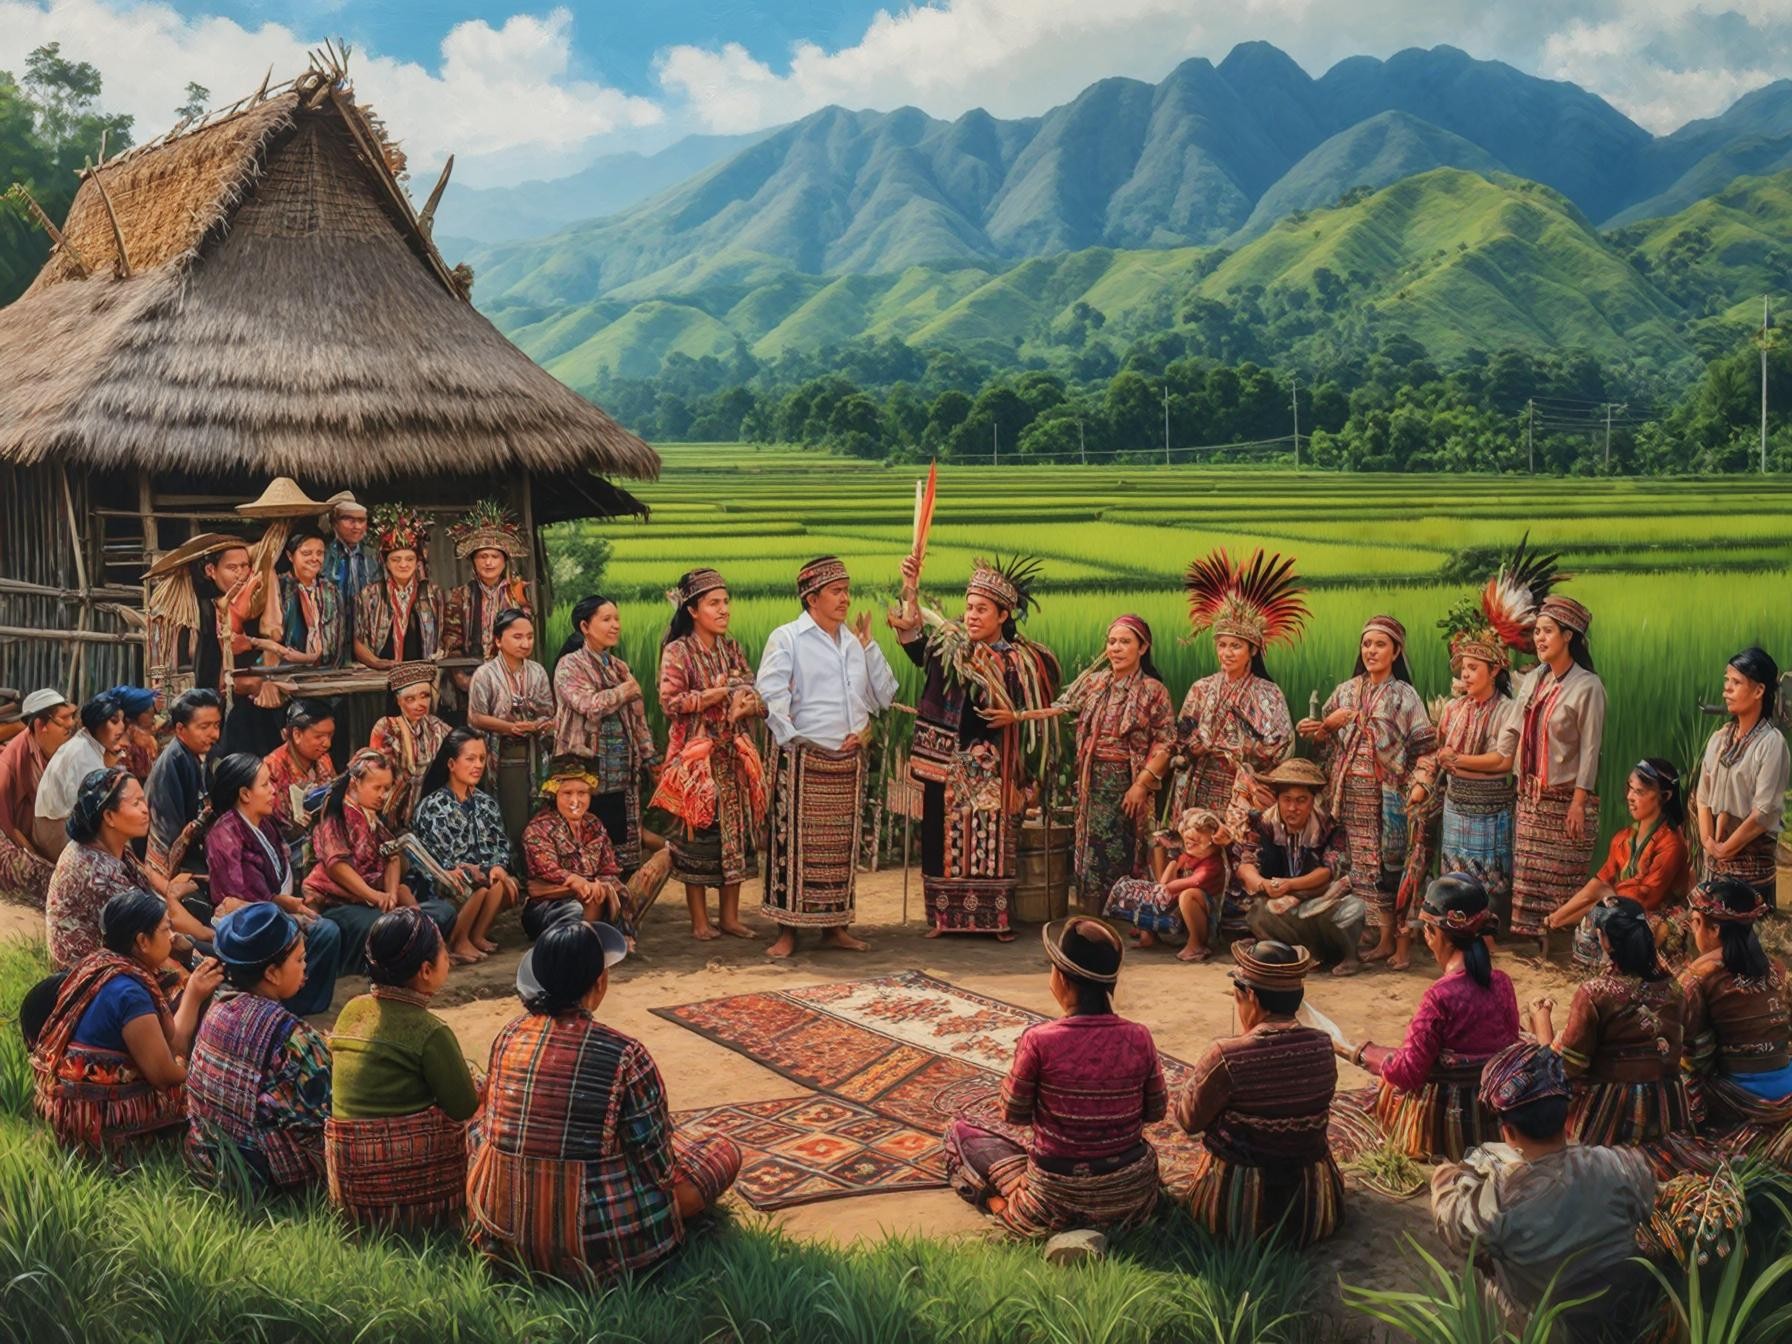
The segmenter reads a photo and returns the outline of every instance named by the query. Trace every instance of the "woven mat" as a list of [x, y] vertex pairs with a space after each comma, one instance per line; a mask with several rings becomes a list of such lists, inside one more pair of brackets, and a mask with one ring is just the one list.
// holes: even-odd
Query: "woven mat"
[[[853, 1155], [824, 1146], [816, 1152], [839, 1158], [838, 1168], [755, 1143], [740, 1130], [722, 1130], [707, 1117], [719, 1115], [721, 1124], [745, 1123], [734, 1112], [796, 1104], [772, 1102], [681, 1113], [677, 1123], [697, 1125], [702, 1132], [729, 1132], [744, 1148], [748, 1167], [766, 1162], [766, 1203], [746, 1195], [755, 1208], [778, 1207], [853, 1194], [946, 1185], [938, 1138], [954, 1117], [1025, 1140], [1000, 1118], [999, 1092], [1022, 1031], [1046, 1018], [1025, 1008], [976, 994], [920, 972], [908, 971], [853, 981], [727, 997], [651, 1010], [863, 1116], [895, 1123], [907, 1134], [897, 1155], [884, 1151], [855, 1165]], [[1145, 1133], [1157, 1149], [1164, 1183], [1177, 1197], [1186, 1192], [1201, 1145], [1168, 1120], [1148, 1127]], [[1375, 1144], [1373, 1115], [1348, 1105], [1334, 1119], [1332, 1138], [1341, 1160]], [[1169, 1055], [1160, 1055], [1172, 1098], [1179, 1092], [1191, 1066]], [[877, 1170], [886, 1158], [904, 1157], [887, 1178]], [[920, 1153], [918, 1140], [935, 1139], [932, 1151]], [[780, 1143], [802, 1142], [777, 1130]]]

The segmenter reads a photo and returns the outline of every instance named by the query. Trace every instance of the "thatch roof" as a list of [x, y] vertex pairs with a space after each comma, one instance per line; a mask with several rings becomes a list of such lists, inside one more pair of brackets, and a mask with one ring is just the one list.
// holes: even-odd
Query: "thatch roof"
[[456, 477], [526, 470], [623, 507], [638, 506], [588, 473], [651, 479], [660, 459], [646, 444], [538, 367], [471, 306], [461, 279], [444, 262], [392, 172], [397, 152], [333, 72], [314, 72], [191, 129], [114, 157], [84, 176], [56, 249], [25, 296], [0, 312], [0, 464], [59, 460], [101, 469], [144, 468], [160, 472], [285, 474], [330, 484], [367, 486], [418, 475]]

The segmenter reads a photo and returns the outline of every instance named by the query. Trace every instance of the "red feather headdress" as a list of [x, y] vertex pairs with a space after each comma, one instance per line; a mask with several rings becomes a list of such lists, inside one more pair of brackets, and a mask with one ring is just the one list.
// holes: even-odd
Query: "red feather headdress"
[[1537, 554], [1528, 549], [1528, 531], [1514, 550], [1482, 588], [1478, 600], [1466, 599], [1440, 623], [1446, 631], [1453, 662], [1464, 655], [1480, 658], [1498, 669], [1509, 666], [1508, 649], [1534, 653], [1532, 632], [1541, 604], [1556, 583], [1570, 576], [1557, 570], [1558, 553]]
[[1301, 595], [1306, 591], [1294, 573], [1294, 560], [1256, 550], [1247, 565], [1235, 565], [1222, 547], [1190, 564], [1184, 579], [1189, 598], [1191, 629], [1197, 633], [1211, 627], [1216, 636], [1225, 635], [1246, 639], [1260, 652], [1267, 644], [1296, 641], [1309, 614]]

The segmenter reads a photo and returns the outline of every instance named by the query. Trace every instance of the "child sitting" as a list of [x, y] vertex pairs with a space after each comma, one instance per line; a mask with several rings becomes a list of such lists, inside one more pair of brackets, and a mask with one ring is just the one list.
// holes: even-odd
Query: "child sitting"
[[1159, 934], [1185, 937], [1185, 944], [1177, 955], [1182, 961], [1203, 962], [1212, 957], [1211, 935], [1218, 926], [1219, 905], [1229, 881], [1230, 865], [1226, 850], [1233, 838], [1218, 815], [1208, 809], [1190, 808], [1178, 817], [1179, 853], [1173, 852], [1176, 842], [1162, 835], [1154, 846], [1158, 864], [1157, 880], [1123, 879], [1112, 887], [1103, 912], [1107, 917], [1132, 923], [1138, 928], [1137, 941], [1140, 947], [1154, 946]]

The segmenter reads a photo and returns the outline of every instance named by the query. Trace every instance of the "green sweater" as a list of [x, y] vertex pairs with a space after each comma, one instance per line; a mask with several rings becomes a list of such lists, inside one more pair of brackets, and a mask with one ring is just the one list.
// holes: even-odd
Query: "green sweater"
[[376, 986], [371, 994], [352, 999], [343, 1009], [332, 1033], [332, 1114], [340, 1120], [371, 1119], [415, 1114], [435, 1105], [455, 1121], [472, 1118], [480, 1101], [454, 1031], [427, 1010], [425, 997], [400, 988]]

